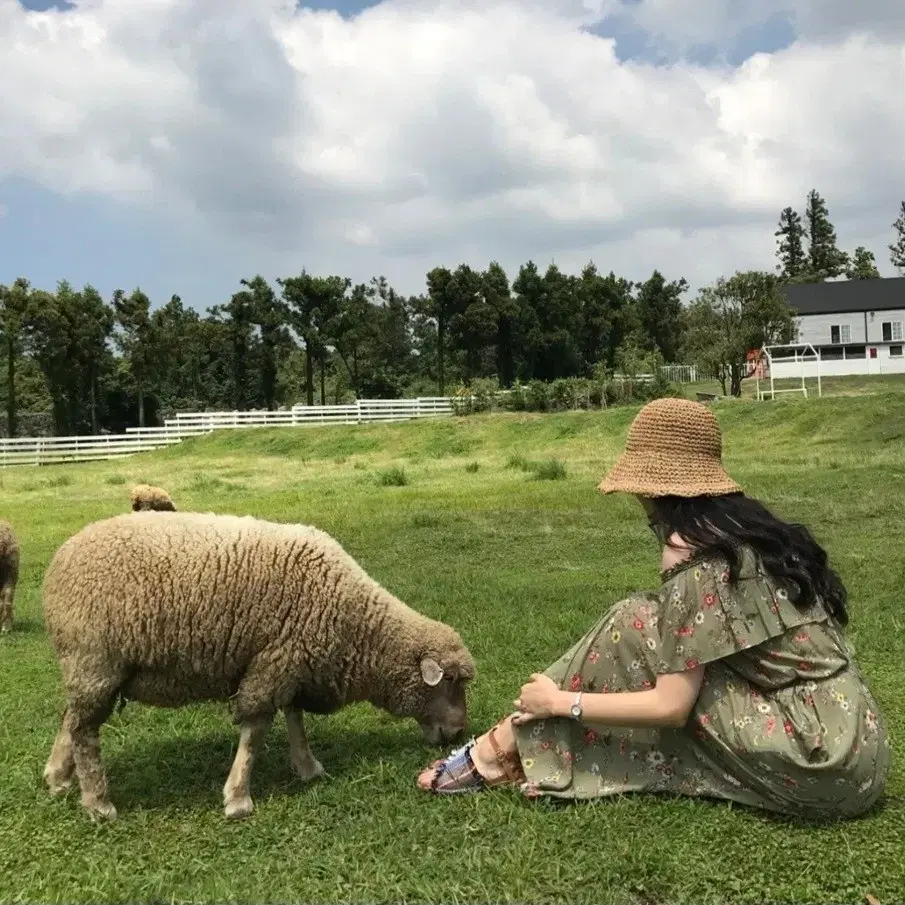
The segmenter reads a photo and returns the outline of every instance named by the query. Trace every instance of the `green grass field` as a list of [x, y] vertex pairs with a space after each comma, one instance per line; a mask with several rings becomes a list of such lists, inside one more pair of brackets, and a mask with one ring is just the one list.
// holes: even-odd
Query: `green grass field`
[[[227, 432], [113, 463], [2, 471], [3, 515], [13, 522], [24, 550], [15, 633], [0, 642], [0, 901], [341, 901], [701, 903], [722, 902], [862, 902], [868, 893], [889, 904], [905, 895], [905, 773], [896, 758], [886, 800], [878, 811], [858, 821], [825, 828], [802, 826], [717, 803], [632, 797], [576, 806], [530, 803], [513, 791], [437, 800], [416, 792], [413, 777], [437, 752], [425, 747], [415, 724], [397, 721], [365, 705], [307, 721], [313, 749], [333, 778], [302, 788], [290, 775], [284, 723], [278, 719], [253, 777], [256, 813], [245, 823], [224, 821], [220, 793], [238, 740], [225, 707], [209, 705], [168, 712], [132, 705], [109, 721], [101, 736], [118, 822], [96, 828], [81, 810], [76, 795], [51, 800], [40, 780], [62, 707], [59, 677], [40, 617], [40, 579], [56, 546], [87, 522], [127, 509], [130, 484], [143, 480], [169, 488], [180, 508], [240, 513], [315, 524], [334, 534], [374, 577], [414, 607], [459, 628], [480, 670], [470, 700], [472, 727], [479, 731], [504, 711], [529, 673], [544, 668], [618, 597], [657, 583], [658, 550], [635, 502], [596, 495], [594, 485], [619, 451], [634, 412], [504, 415], [373, 426]], [[851, 590], [851, 637], [896, 741], [905, 731], [902, 515], [905, 490], [905, 408], [900, 392], [859, 397], [724, 403], [715, 408], [725, 429], [727, 465], [748, 489], [786, 516], [806, 521], [828, 548]]]
[[[821, 383], [823, 396], [849, 396], [892, 392], [905, 393], [905, 374], [886, 374], [882, 375], [867, 375], [823, 377]], [[686, 386], [686, 394], [693, 399], [696, 391], [721, 394], [723, 390], [717, 381], [701, 381]], [[776, 390], [790, 390], [802, 387], [800, 378], [775, 380]], [[757, 382], [752, 378], [742, 381], [742, 395], [746, 398], [755, 398], [757, 390]], [[809, 398], [817, 397], [817, 378], [808, 377], [805, 383]], [[761, 390], [770, 390], [770, 383], [767, 379], [760, 382]], [[796, 393], [795, 398], [802, 398]]]

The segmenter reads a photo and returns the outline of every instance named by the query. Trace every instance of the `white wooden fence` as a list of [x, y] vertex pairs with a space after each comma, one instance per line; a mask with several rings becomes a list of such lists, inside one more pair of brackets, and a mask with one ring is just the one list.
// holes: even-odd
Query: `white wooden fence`
[[453, 415], [453, 400], [446, 397], [426, 397], [415, 399], [387, 400], [361, 400], [350, 405], [328, 406], [297, 406], [287, 411], [254, 411], [177, 413], [175, 418], [165, 420], [164, 427], [127, 428], [126, 434], [68, 437], [26, 438], [0, 439], [0, 467], [114, 459], [180, 443], [185, 438], [205, 434], [217, 429], [227, 429], [284, 426], [314, 426], [326, 424], [352, 424], [401, 421], [419, 418]]

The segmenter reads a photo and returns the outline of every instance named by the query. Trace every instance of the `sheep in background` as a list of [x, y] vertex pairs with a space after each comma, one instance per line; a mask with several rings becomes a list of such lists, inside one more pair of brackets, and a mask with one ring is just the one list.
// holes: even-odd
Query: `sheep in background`
[[176, 507], [167, 491], [155, 486], [146, 484], [141, 484], [133, 487], [131, 493], [131, 505], [132, 511], [176, 511]]
[[13, 607], [14, 597], [19, 575], [20, 553], [19, 545], [11, 526], [6, 520], [0, 520], [0, 634], [12, 632], [13, 622]]
[[415, 718], [429, 743], [438, 744], [456, 739], [467, 727], [466, 686], [475, 675], [475, 664], [460, 637], [451, 627], [417, 613], [376, 583], [332, 537], [316, 528], [227, 515], [176, 513], [162, 517], [117, 516], [87, 526], [59, 547], [48, 568], [43, 587], [45, 623], [59, 661], [68, 704], [43, 776], [53, 794], [65, 791], [78, 776], [82, 803], [94, 820], [115, 819], [100, 754], [99, 730], [119, 699], [172, 708], [196, 701], [232, 701], [240, 732], [239, 747], [223, 791], [226, 817], [245, 817], [254, 810], [249, 788], [252, 762], [278, 710], [285, 712], [292, 769], [303, 781], [318, 777], [325, 771], [308, 747], [302, 712], [330, 714], [353, 702], [368, 701], [398, 717]]

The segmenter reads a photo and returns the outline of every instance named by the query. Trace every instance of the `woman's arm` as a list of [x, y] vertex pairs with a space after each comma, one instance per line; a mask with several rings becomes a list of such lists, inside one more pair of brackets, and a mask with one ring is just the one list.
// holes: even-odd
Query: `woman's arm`
[[[700, 666], [683, 672], [660, 675], [654, 688], [636, 692], [600, 693], [584, 692], [581, 699], [583, 723], [634, 728], [680, 728], [685, 725], [697, 699], [703, 679], [704, 667]], [[560, 690], [548, 676], [536, 673], [523, 688], [516, 706], [524, 709], [513, 719], [517, 725], [548, 717], [568, 717], [576, 694]]]

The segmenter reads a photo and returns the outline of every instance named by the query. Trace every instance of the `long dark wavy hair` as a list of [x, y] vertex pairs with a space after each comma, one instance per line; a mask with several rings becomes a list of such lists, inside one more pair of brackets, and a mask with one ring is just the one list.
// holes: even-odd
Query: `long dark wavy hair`
[[686, 498], [671, 496], [650, 499], [652, 527], [665, 539], [676, 533], [700, 555], [720, 555], [728, 561], [731, 583], [737, 582], [741, 565], [741, 547], [748, 546], [757, 554], [766, 572], [776, 581], [798, 590], [794, 602], [803, 608], [819, 598], [840, 625], [848, 624], [847, 592], [839, 577], [829, 564], [827, 554], [804, 525], [786, 523], [775, 516], [760, 502], [741, 493], [721, 496]]

